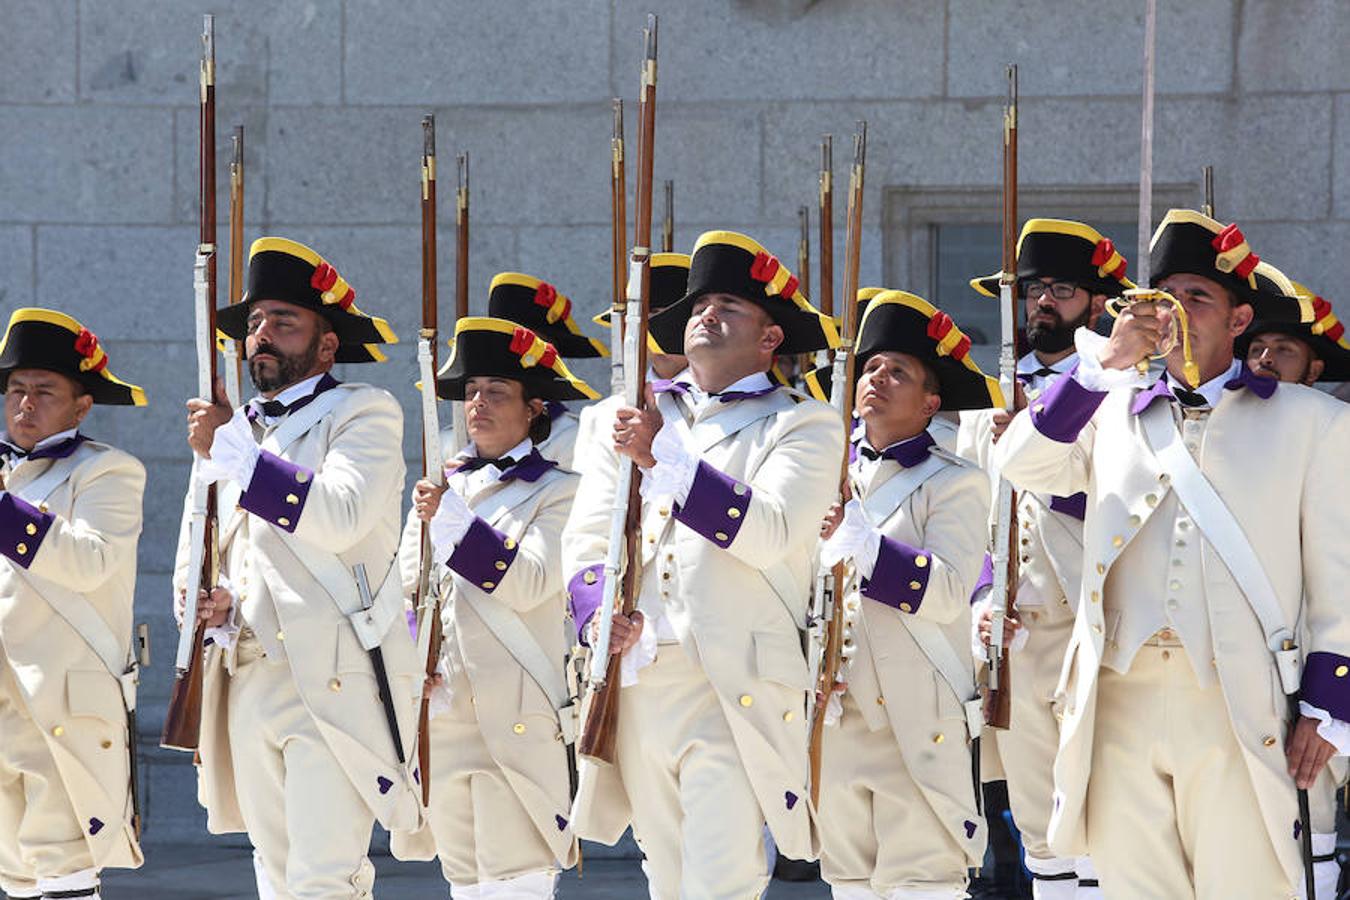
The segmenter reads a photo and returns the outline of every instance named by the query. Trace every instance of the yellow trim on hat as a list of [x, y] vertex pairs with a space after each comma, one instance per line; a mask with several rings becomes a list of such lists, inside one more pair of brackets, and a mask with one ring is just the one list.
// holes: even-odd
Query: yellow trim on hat
[[671, 252], [663, 252], [654, 254], [650, 258], [650, 264], [652, 268], [671, 266], [689, 269], [691, 262], [691, 257], [687, 254]]
[[[547, 283], [542, 279], [519, 272], [503, 272], [497, 274], [490, 282], [489, 295], [500, 285], [513, 285], [537, 290], [540, 285]], [[609, 350], [607, 345], [581, 331], [570, 310], [568, 316], [561, 320], [563, 325], [572, 336], [585, 338], [602, 357], [609, 357]], [[576, 308], [570, 297], [560, 291], [553, 285], [556, 295], [554, 302], [546, 314], [546, 321], [550, 324], [558, 324], [561, 318], [561, 313], [568, 303], [572, 303], [572, 311]]]
[[290, 239], [274, 236], [265, 236], [257, 239], [251, 244], [249, 254], [250, 261], [255, 255], [265, 252], [280, 252], [297, 257], [316, 267], [321, 264], [327, 262], [321, 255], [306, 245]]
[[1049, 218], [1032, 218], [1025, 223], [1019, 237], [1016, 255], [1020, 257], [1022, 245], [1027, 236], [1034, 233], [1061, 234], [1080, 238], [1095, 245], [1106, 237], [1092, 227], [1080, 221]]
[[808, 393], [815, 399], [825, 403], [829, 403], [830, 399], [820, 381], [820, 369], [812, 369], [802, 374], [802, 379], [808, 390]]
[[[86, 328], [83, 324], [67, 314], [54, 310], [36, 307], [17, 308], [12, 314], [4, 335], [0, 339], [0, 354], [4, 349], [14, 326], [24, 322], [36, 322], [55, 325], [69, 331], [76, 336]], [[103, 369], [95, 374], [114, 385], [127, 389], [135, 406], [147, 406], [147, 400], [144, 390], [138, 386], [121, 380], [109, 371], [109, 367], [105, 365]], [[97, 351], [106, 356], [100, 339]], [[87, 371], [86, 367], [82, 365], [80, 370]]]
[[[708, 231], [699, 236], [694, 248], [694, 256], [702, 247], [715, 244], [736, 247], [756, 256], [760, 253], [773, 256], [764, 246], [754, 239], [741, 233], [729, 231]], [[765, 284], [765, 294], [771, 296], [780, 296], [783, 288], [794, 275], [783, 260], [775, 256], [779, 263], [778, 268], [771, 280]]]

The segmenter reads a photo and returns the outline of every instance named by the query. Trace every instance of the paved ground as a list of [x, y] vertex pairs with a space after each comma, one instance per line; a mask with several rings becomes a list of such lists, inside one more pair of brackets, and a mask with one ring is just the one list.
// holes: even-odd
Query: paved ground
[[[110, 871], [104, 874], [104, 900], [245, 900], [256, 897], [249, 850], [233, 841], [222, 840], [215, 846], [165, 844], [149, 847], [146, 867], [136, 871]], [[561, 900], [640, 900], [646, 897], [645, 882], [637, 861], [608, 859], [587, 861], [580, 879], [574, 871], [562, 875], [559, 894]], [[424, 900], [449, 896], [436, 863], [407, 863], [384, 856], [375, 856], [377, 874], [376, 889], [377, 900]], [[830, 895], [825, 885], [773, 882], [766, 896], [775, 900], [822, 900]]]

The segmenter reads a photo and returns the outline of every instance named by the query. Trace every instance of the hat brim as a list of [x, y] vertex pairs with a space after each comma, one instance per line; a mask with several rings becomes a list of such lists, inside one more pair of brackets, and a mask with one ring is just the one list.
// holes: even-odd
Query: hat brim
[[541, 364], [523, 365], [521, 356], [510, 349], [516, 325], [506, 320], [484, 317], [474, 317], [458, 321], [456, 335], [450, 344], [451, 356], [436, 377], [437, 397], [448, 400], [464, 400], [466, 382], [473, 377], [495, 377], [518, 381], [524, 386], [528, 396], [555, 401], [596, 400], [600, 396], [582, 380], [572, 375], [560, 358], [551, 367]]
[[1333, 383], [1350, 381], [1350, 350], [1322, 335], [1313, 334], [1305, 324], [1277, 321], [1270, 322], [1254, 321], [1252, 325], [1234, 341], [1234, 357], [1246, 361], [1253, 339], [1260, 334], [1277, 333], [1300, 339], [1309, 345], [1316, 358], [1323, 362], [1323, 370], [1317, 381]]
[[97, 372], [80, 369], [82, 358], [74, 349], [74, 342], [82, 326], [72, 318], [54, 310], [28, 308], [15, 311], [0, 347], [0, 392], [6, 388], [10, 372], [21, 369], [35, 369], [57, 373], [77, 382], [96, 404], [116, 406], [146, 406], [147, 399], [143, 388], [117, 378], [106, 365]]
[[[798, 292], [790, 301], [779, 297], [751, 298], [740, 298], [764, 308], [773, 322], [783, 330], [784, 340], [774, 351], [779, 355], [807, 353], [836, 348], [839, 344], [839, 336], [834, 320], [815, 310]], [[649, 332], [655, 340], [661, 352], [670, 355], [684, 355], [684, 333], [697, 301], [707, 292], [689, 294], [668, 308], [649, 318]]]

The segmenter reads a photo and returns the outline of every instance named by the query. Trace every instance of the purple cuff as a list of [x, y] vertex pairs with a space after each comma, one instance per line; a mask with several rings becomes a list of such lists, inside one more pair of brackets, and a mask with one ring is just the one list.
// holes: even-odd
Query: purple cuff
[[931, 556], [928, 552], [882, 535], [880, 547], [871, 577], [862, 580], [860, 593], [864, 596], [893, 607], [905, 613], [917, 613], [925, 593], [931, 569]]
[[603, 602], [604, 586], [603, 564], [595, 564], [576, 573], [569, 581], [567, 591], [570, 609], [579, 642], [583, 645], [589, 646], [585, 636], [586, 626]]
[[1350, 657], [1328, 652], [1311, 652], [1306, 658], [1302, 681], [1300, 699], [1328, 713], [1334, 718], [1343, 721], [1350, 721]]
[[313, 470], [288, 461], [264, 449], [259, 455], [252, 478], [238, 501], [242, 508], [289, 532], [295, 531], [313, 483]]
[[446, 563], [455, 572], [487, 593], [492, 593], [513, 562], [518, 551], [515, 541], [490, 526], [481, 518], [476, 517]]
[[993, 571], [992, 556], [987, 552], [984, 556], [981, 570], [976, 583], [971, 593], [970, 601], [972, 605], [975, 603], [980, 592], [987, 588], [991, 588], [993, 583]]
[[698, 466], [685, 503], [674, 508], [675, 518], [721, 548], [727, 549], [734, 540], [743, 522], [753, 491], [748, 485], [724, 474], [702, 460]]
[[56, 518], [53, 514], [41, 511], [24, 500], [6, 491], [0, 491], [0, 553], [25, 569], [29, 567], [39, 547]]
[[1072, 377], [1061, 377], [1032, 403], [1030, 410], [1033, 424], [1039, 432], [1049, 439], [1062, 443], [1072, 443], [1106, 397], [1108, 392], [1089, 390]]

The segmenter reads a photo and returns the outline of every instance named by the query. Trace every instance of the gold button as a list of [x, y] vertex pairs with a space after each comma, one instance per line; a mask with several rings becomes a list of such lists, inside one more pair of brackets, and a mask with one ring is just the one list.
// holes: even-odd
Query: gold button
[[753, 705], [753, 696], [746, 694], [740, 696], [739, 701], [740, 705], [747, 708]]
[[1029, 545], [1030, 541], [1026, 536], [1021, 539], [1021, 546], [1025, 546]]
[[1092, 623], [1092, 630], [1099, 634], [1103, 633], [1103, 626], [1099, 623]]
[[670, 509], [666, 507], [662, 507], [658, 509], [658, 514], [662, 517], [666, 517], [670, 515]]
[[295, 475], [295, 479], [298, 483], [305, 484], [309, 479], [309, 473], [304, 471], [297, 471]]
[[662, 580], [668, 581], [671, 577], [671, 573], [668, 571], [662, 572]]
[[583, 581], [587, 584], [594, 584], [597, 580], [596, 572], [592, 570], [587, 570], [583, 575]]
[[285, 517], [278, 517], [277, 523], [281, 526], [286, 527], [290, 525], [290, 520]]
[[727, 516], [732, 519], [738, 519], [741, 515], [741, 511], [737, 508], [733, 507], [727, 509]]
[[783, 713], [783, 722], [789, 722], [793, 721], [794, 717], [794, 712], [790, 710]]
[[1165, 641], [1171, 641], [1175, 638], [1174, 634], [1170, 629], [1164, 628], [1158, 632], [1159, 639]]
[[54, 737], [62, 737], [64, 733], [64, 726], [59, 725], [52, 728], [52, 733]]
[[921, 582], [917, 581], [912, 581], [908, 584], [911, 590], [919, 590], [922, 586]]
[[1043, 413], [1045, 409], [1044, 404], [1040, 403], [1036, 403], [1033, 407], [1033, 411], [1038, 414]]
[[885, 698], [879, 695], [876, 700], [876, 704], [883, 707], [886, 703]]
[[1138, 515], [1131, 515], [1128, 520], [1128, 524], [1132, 527], [1137, 527], [1141, 524], [1142, 518]]
[[495, 562], [495, 568], [499, 571], [505, 571], [508, 567], [507, 562], [499, 560]]
[[298, 505], [299, 501], [298, 495], [292, 494], [288, 494], [286, 498], [286, 502], [291, 505]]
[[1159, 475], [1158, 477], [1159, 483], [1166, 484], [1170, 483], [1170, 475], [1165, 472]]
[[673, 562], [675, 558], [673, 553], [667, 553], [666, 559], [667, 561], [671, 561]]
[[495, 582], [489, 581], [483, 581], [481, 587], [489, 590], [495, 587]]
[[275, 637], [277, 641], [285, 641], [285, 635], [284, 631], [278, 630]]
[[1099, 561], [1096, 565], [1096, 570], [1099, 575], [1104, 574], [1106, 570], [1106, 568], [1104, 564]]
[[647, 533], [646, 538], [647, 542], [654, 544], [657, 538], [655, 534]]
[[38, 506], [39, 511], [46, 514], [49, 510], [49, 505], [45, 502], [41, 502]]
[[1277, 743], [1277, 739], [1273, 735], [1268, 735], [1264, 737], [1262, 742], [1265, 747], [1269, 747], [1273, 746]]
[[1339, 678], [1344, 677], [1350, 672], [1350, 668], [1345, 665], [1339, 665], [1335, 670], [1335, 676]]
[[1027, 555], [1022, 555], [1019, 560], [1023, 563], [1029, 563], [1031, 558]]
[[21, 542], [16, 545], [16, 552], [20, 555], [25, 555], [28, 551], [28, 547], [25, 543]]
[[101, 741], [100, 745], [102, 749], [110, 749], [113, 745], [112, 741], [107, 739]]
[[525, 724], [521, 723], [515, 723], [513, 726], [513, 732], [518, 735], [522, 735], [526, 732], [526, 728]]
[[908, 613], [912, 612], [912, 605], [906, 602], [902, 602], [898, 608], [903, 612]]
[[1117, 548], [1123, 546], [1124, 540], [1122, 536], [1118, 535], [1112, 537], [1112, 545]]
[[717, 531], [714, 536], [717, 541], [721, 542], [725, 542], [729, 540], [728, 536], [725, 532]]
[[940, 733], [935, 733], [932, 738], [932, 742], [935, 744], [940, 744], [944, 742], [945, 738], [944, 734]]
[[1161, 653], [1163, 660], [1170, 660], [1170, 651], [1165, 650]]
[[737, 482], [733, 487], [733, 492], [738, 496], [744, 496], [747, 491], [746, 485]]
[[1091, 602], [1096, 603], [1100, 602], [1100, 596], [1099, 592], [1095, 590], [1091, 592], [1090, 597]]
[[1169, 584], [1169, 589], [1173, 591], [1177, 591], [1181, 589], [1181, 581], [1173, 579]]
[[25, 530], [27, 534], [31, 536], [36, 534], [37, 528], [34, 523], [30, 522], [26, 526]]
[[507, 551], [515, 549], [517, 545], [515, 540], [511, 538], [506, 538], [503, 542], [503, 546]]
[[928, 564], [928, 557], [921, 555], [915, 557], [913, 565], [918, 568], [925, 568]]
[[1151, 507], [1157, 506], [1158, 499], [1155, 494], [1150, 493], [1146, 495], [1145, 500], [1146, 504]]
[[328, 683], [329, 690], [335, 693], [341, 692], [342, 687], [341, 679], [333, 678]]

